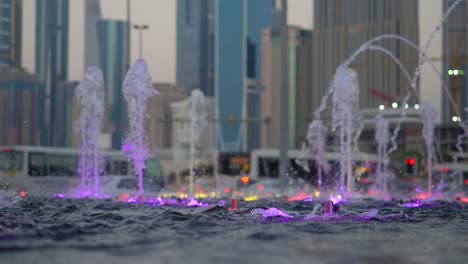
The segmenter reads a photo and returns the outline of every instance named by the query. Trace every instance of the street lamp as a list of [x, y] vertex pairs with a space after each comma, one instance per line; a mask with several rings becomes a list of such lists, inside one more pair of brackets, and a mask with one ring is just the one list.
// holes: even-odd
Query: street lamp
[[150, 27], [147, 25], [140, 25], [136, 24], [132, 26], [134, 29], [139, 30], [139, 58], [142, 58], [143, 42], [143, 30], [146, 30]]

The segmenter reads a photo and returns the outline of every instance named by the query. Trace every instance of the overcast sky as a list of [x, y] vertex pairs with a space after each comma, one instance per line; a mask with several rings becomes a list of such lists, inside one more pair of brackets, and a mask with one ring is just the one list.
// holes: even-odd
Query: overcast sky
[[[131, 5], [131, 18], [133, 24], [148, 24], [149, 28], [143, 35], [143, 57], [147, 60], [153, 80], [157, 82], [166, 82], [175, 83], [176, 39], [176, 0], [132, 0]], [[70, 60], [69, 71], [69, 80], [78, 80], [82, 78], [84, 66], [84, 33], [83, 29], [84, 17], [84, 0], [71, 0], [70, 5], [70, 43], [69, 56]], [[24, 0], [24, 12], [23, 21], [24, 25], [23, 38], [23, 64], [29, 71], [34, 71], [34, 38], [35, 0]], [[312, 21], [312, 0], [289, 0], [289, 23], [311, 29]], [[101, 0], [101, 10], [104, 19], [126, 19], [126, 0]], [[138, 36], [135, 30], [132, 30], [132, 43], [131, 47], [132, 61], [138, 56]]]

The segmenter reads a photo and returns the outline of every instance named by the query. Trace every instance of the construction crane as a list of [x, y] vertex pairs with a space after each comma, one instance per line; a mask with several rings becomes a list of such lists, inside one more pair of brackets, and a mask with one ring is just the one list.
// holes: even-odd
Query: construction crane
[[387, 95], [383, 92], [376, 89], [370, 89], [369, 92], [372, 95], [379, 98], [384, 99], [382, 100], [386, 101], [386, 106], [391, 106], [393, 102], [395, 102], [394, 98], [388, 95]]

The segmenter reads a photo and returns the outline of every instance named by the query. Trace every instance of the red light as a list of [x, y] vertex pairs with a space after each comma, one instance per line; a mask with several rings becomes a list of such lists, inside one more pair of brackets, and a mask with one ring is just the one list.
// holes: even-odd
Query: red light
[[20, 191], [19, 194], [21, 198], [25, 198], [27, 196], [27, 192], [25, 191]]
[[12, 148], [6, 147], [2, 149], [2, 152], [11, 152], [14, 150]]
[[407, 164], [405, 165], [415, 166], [416, 162], [416, 159], [414, 158], [408, 158], [409, 159], [406, 159], [405, 163]]
[[429, 193], [423, 193], [419, 195], [418, 198], [419, 200], [423, 200], [427, 199], [431, 197], [431, 194]]
[[466, 203], [468, 203], [468, 197], [463, 197], [462, 199], [461, 197], [461, 202]]
[[199, 192], [201, 194], [205, 194], [205, 190], [204, 189], [200, 189]]
[[228, 187], [226, 188], [225, 188], [224, 192], [226, 193], [230, 193], [231, 191], [232, 190]]
[[363, 178], [359, 181], [364, 184], [369, 184], [371, 182], [370, 179], [366, 178]]
[[259, 190], [264, 190], [264, 185], [260, 184], [257, 186], [258, 191]]
[[250, 178], [246, 176], [245, 176], [241, 178], [242, 183], [246, 184], [250, 182]]
[[468, 185], [468, 178], [464, 181], [465, 185]]
[[302, 201], [310, 197], [304, 193], [299, 193], [298, 195], [291, 197], [287, 198], [286, 200], [289, 202], [298, 201]]
[[128, 202], [129, 198], [130, 200], [130, 195], [127, 193], [122, 194], [119, 198], [119, 201], [122, 202]]
[[442, 170], [440, 171], [446, 173], [450, 171], [450, 168], [448, 167], [443, 167], [439, 170]]

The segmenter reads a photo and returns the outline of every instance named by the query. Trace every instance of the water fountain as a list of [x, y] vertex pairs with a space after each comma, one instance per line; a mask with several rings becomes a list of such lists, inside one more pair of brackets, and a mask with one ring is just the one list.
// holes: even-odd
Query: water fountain
[[427, 159], [427, 164], [426, 164], [428, 179], [428, 185], [427, 190], [429, 197], [432, 192], [432, 177], [433, 165], [435, 160], [434, 149], [434, 144], [433, 140], [434, 136], [434, 122], [437, 116], [436, 112], [432, 106], [426, 102], [422, 102], [422, 109], [423, 127], [422, 134], [426, 145]]
[[207, 124], [206, 106], [203, 91], [196, 89], [191, 92], [189, 111], [191, 121], [190, 138], [190, 161], [189, 192], [192, 196], [194, 189], [194, 180], [195, 172], [194, 168], [195, 164], [195, 158], [196, 144], [199, 143], [201, 134], [206, 126]]
[[144, 171], [146, 167], [145, 162], [149, 155], [149, 147], [148, 147], [144, 131], [144, 122], [146, 115], [147, 100], [158, 92], [153, 88], [151, 78], [149, 74], [146, 62], [142, 59], [138, 59], [129, 70], [123, 84], [123, 94], [128, 106], [129, 124], [129, 131], [122, 148], [125, 154], [132, 162], [134, 172], [138, 177], [138, 192], [140, 196], [144, 193], [143, 181]]
[[[102, 72], [97, 66], [90, 66], [87, 70], [83, 79], [76, 88], [75, 93], [80, 109], [80, 116], [75, 128], [81, 135], [81, 151], [79, 167], [79, 171], [81, 175], [81, 185], [78, 194], [81, 197], [95, 195], [99, 195], [99, 179], [100, 175], [99, 166], [99, 153], [98, 149], [99, 137], [102, 127], [104, 112], [103, 99], [104, 101], [103, 76]], [[92, 190], [89, 188], [93, 186]]]
[[308, 142], [310, 156], [312, 156], [316, 166], [317, 170], [317, 189], [321, 190], [324, 179], [323, 178], [323, 173], [327, 174], [330, 170], [330, 167], [325, 157], [326, 128], [321, 119], [316, 119], [311, 122], [308, 129], [307, 136], [307, 144]]
[[377, 149], [378, 159], [376, 171], [377, 177], [377, 185], [378, 189], [384, 198], [387, 194], [387, 181], [388, 175], [387, 171], [389, 160], [387, 151], [387, 147], [389, 142], [389, 124], [387, 120], [383, 118], [382, 114], [378, 114], [375, 119], [376, 129], [375, 138], [378, 144]]
[[[356, 72], [350, 68], [343, 66], [339, 66], [337, 70], [332, 83], [333, 91], [333, 106], [332, 127], [332, 131], [337, 131], [340, 145], [340, 188], [342, 188], [346, 185], [346, 192], [349, 193], [353, 193], [353, 182], [354, 180], [352, 166], [352, 155], [357, 146], [357, 138], [358, 140], [362, 128], [362, 124], [359, 106], [359, 87]], [[346, 184], [345, 183], [345, 175], [346, 177]]]
[[[440, 30], [443, 23], [449, 15], [462, 0], [457, 0], [452, 3], [444, 14], [438, 26], [434, 29], [425, 45], [424, 49], [420, 49], [418, 45], [399, 35], [386, 34], [374, 37], [364, 43], [346, 60], [338, 67], [332, 83], [324, 95], [318, 108], [314, 113], [316, 119], [320, 119], [322, 113], [326, 110], [329, 97], [333, 95], [333, 112], [332, 131], [338, 130], [341, 156], [340, 163], [340, 188], [344, 183], [344, 175], [352, 175], [351, 168], [351, 154], [357, 146], [355, 143], [360, 133], [359, 125], [353, 124], [348, 121], [358, 117], [351, 113], [354, 109], [350, 111], [343, 111], [353, 105], [357, 105], [358, 102], [355, 90], [358, 90], [356, 77], [356, 73], [352, 74], [347, 70], [360, 54], [366, 51], [378, 51], [383, 53], [388, 56], [397, 64], [404, 75], [409, 82], [411, 88], [400, 105], [406, 106], [411, 96], [418, 94], [416, 84], [419, 77], [422, 63], [426, 62], [430, 64], [435, 73], [442, 81], [443, 78], [434, 65], [426, 55], [426, 51], [431, 44], [436, 33]], [[408, 72], [399, 59], [389, 50], [373, 43], [387, 39], [393, 39], [399, 41], [412, 47], [419, 52], [419, 61], [412, 79]], [[401, 127], [402, 120], [406, 117], [408, 107], [404, 107], [401, 112], [400, 116], [390, 138], [391, 146], [385, 154], [387, 156], [398, 148], [396, 141]], [[443, 81], [442, 86], [451, 104], [455, 109], [455, 104], [447, 86]], [[465, 133], [459, 138], [458, 142], [468, 134], [468, 131], [461, 121], [460, 126], [464, 129]], [[348, 177], [347, 191], [352, 190], [352, 177]], [[345, 104], [341, 104], [337, 102], [345, 102]], [[351, 94], [350, 98], [346, 97]], [[460, 147], [456, 148], [460, 151]]]

